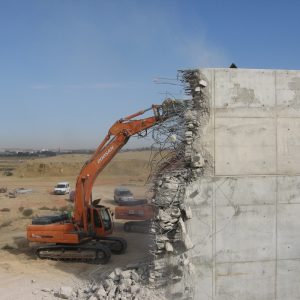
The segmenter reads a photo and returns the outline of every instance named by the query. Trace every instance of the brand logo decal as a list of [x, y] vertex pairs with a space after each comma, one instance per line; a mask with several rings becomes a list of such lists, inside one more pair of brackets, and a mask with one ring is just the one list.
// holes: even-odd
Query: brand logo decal
[[112, 145], [110, 148], [106, 150], [104, 154], [98, 159], [97, 163], [99, 164], [101, 162], [113, 151], [114, 147]]

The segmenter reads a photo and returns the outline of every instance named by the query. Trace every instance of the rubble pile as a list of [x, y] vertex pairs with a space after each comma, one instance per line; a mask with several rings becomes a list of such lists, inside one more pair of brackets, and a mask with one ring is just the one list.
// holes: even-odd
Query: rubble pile
[[53, 293], [57, 298], [64, 299], [108, 300], [128, 300], [151, 299], [156, 300], [165, 299], [161, 291], [148, 289], [145, 285], [148, 281], [149, 276], [148, 271], [148, 265], [141, 264], [134, 268], [124, 270], [117, 268], [113, 271], [100, 283], [93, 283], [89, 284], [84, 287], [76, 288], [65, 286], [56, 291], [53, 291], [42, 289], [46, 292]]

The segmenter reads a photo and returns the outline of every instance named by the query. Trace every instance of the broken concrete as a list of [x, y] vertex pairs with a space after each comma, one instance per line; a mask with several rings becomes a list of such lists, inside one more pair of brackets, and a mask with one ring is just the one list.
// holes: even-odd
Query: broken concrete
[[60, 289], [59, 293], [57, 293], [57, 295], [59, 298], [66, 299], [70, 299], [72, 297], [73, 289], [72, 287], [66, 286], [62, 286]]
[[0, 193], [6, 193], [7, 191], [7, 187], [0, 187]]
[[55, 296], [63, 299], [98, 300], [136, 300], [151, 299], [156, 300], [165, 299], [163, 291], [158, 289], [156, 290], [151, 289], [146, 285], [149, 281], [149, 264], [144, 262], [136, 264], [124, 269], [117, 268], [109, 274], [100, 282], [92, 282], [81, 286], [73, 287], [61, 287], [57, 292], [50, 290], [43, 289], [44, 292], [54, 293]]

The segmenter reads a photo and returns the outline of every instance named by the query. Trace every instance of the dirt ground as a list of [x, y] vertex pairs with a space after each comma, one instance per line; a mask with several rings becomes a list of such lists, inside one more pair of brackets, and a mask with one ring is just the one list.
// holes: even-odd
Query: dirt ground
[[[83, 282], [93, 280], [97, 281], [101, 277], [116, 267], [124, 267], [128, 264], [143, 260], [148, 254], [151, 239], [147, 234], [137, 233], [124, 233], [122, 220], [115, 220], [115, 235], [123, 237], [128, 241], [128, 251], [122, 255], [113, 255], [110, 262], [106, 265], [95, 265], [83, 263], [76, 263], [42, 260], [35, 257], [34, 250], [34, 245], [28, 243], [26, 239], [26, 225], [31, 223], [32, 216], [38, 216], [54, 214], [60, 209], [71, 205], [67, 195], [58, 196], [50, 194], [54, 186], [58, 181], [69, 181], [74, 188], [76, 176], [62, 177], [64, 176], [49, 177], [45, 175], [37, 177], [11, 176], [0, 176], [0, 187], [7, 187], [8, 191], [20, 188], [31, 189], [31, 192], [24, 194], [18, 194], [16, 198], [9, 198], [0, 192], [0, 210], [7, 209], [0, 212], [0, 298], [5, 300], [12, 299], [54, 299], [50, 293], [41, 290], [46, 289], [57, 289], [64, 285], [75, 287]], [[123, 185], [130, 188], [136, 198], [145, 198], [147, 188], [140, 176], [133, 176], [129, 177], [124, 174], [117, 176], [107, 176], [97, 179], [93, 191], [93, 199], [102, 198], [101, 203], [114, 209], [113, 191], [116, 186]], [[23, 215], [24, 211], [29, 208], [33, 210], [33, 214], [27, 217]]]

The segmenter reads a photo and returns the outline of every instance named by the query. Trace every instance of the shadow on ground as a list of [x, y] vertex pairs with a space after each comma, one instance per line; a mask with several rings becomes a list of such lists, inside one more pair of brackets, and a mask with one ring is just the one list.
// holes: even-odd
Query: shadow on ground
[[[112, 255], [110, 262], [104, 265], [99, 265], [80, 262], [58, 261], [50, 260], [47, 266], [50, 273], [52, 268], [55, 268], [67, 273], [71, 274], [79, 279], [86, 280], [95, 280], [97, 281], [106, 276], [116, 267], [122, 268], [129, 264], [135, 264], [149, 258], [149, 251], [152, 240], [150, 234], [140, 233], [128, 233], [123, 231], [123, 222], [115, 222], [115, 229], [114, 236], [118, 236], [126, 239], [128, 246], [127, 250], [124, 254], [118, 255]], [[29, 260], [33, 262], [32, 266], [39, 266], [39, 264], [45, 264], [45, 260], [38, 259], [35, 253], [37, 248], [40, 244], [29, 243], [24, 236], [12, 237], [13, 242], [2, 247], [2, 251], [6, 251], [9, 253], [18, 257], [20, 261], [25, 260]]]

